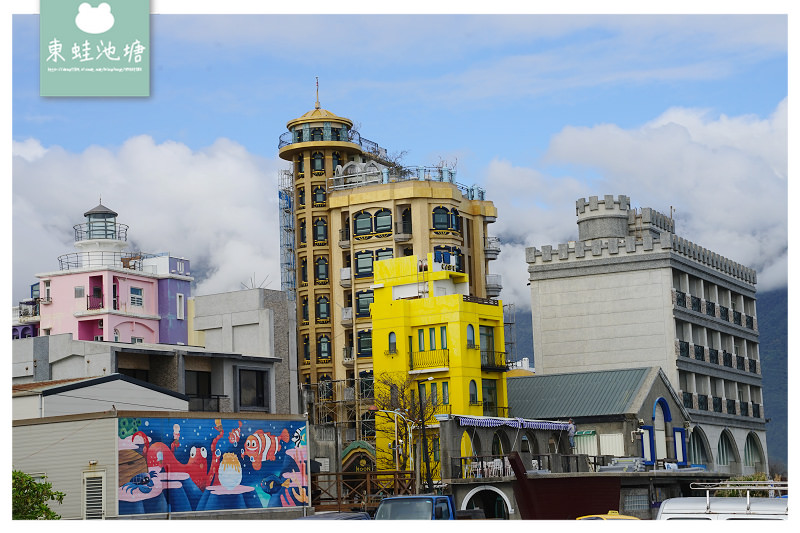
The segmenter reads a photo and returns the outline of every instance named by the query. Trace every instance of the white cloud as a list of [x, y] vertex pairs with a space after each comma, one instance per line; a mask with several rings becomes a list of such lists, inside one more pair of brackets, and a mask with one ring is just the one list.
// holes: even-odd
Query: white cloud
[[575, 170], [572, 177], [556, 177], [531, 168], [517, 168], [506, 162], [494, 160], [487, 170], [487, 188], [499, 211], [494, 230], [504, 244], [500, 260], [491, 265], [492, 271], [504, 275], [503, 298], [523, 306], [529, 305], [524, 246], [556, 245], [577, 238], [574, 200], [595, 195], [626, 194], [636, 207], [651, 207], [667, 215], [674, 206], [677, 234], [757, 271], [759, 276], [758, 291], [786, 286], [788, 279], [787, 103], [784, 99], [769, 118], [710, 116], [706, 111], [680, 108], [671, 109], [639, 128], [624, 129], [610, 123], [589, 127], [567, 127], [553, 137], [543, 162], [566, 165]]
[[262, 159], [247, 152], [240, 144], [220, 138], [211, 146], [195, 152], [177, 141], [156, 144], [150, 136], [136, 136], [114, 150], [93, 146], [76, 155], [56, 146], [45, 149], [35, 139], [13, 144], [13, 240], [13, 296], [16, 300], [28, 296], [28, 287], [35, 279], [34, 274], [58, 269], [57, 255], [73, 252], [73, 225], [84, 222], [83, 213], [96, 205], [102, 195], [102, 203], [119, 213], [118, 222], [129, 225], [128, 238], [131, 248], [149, 252], [167, 252], [190, 259], [195, 273], [201, 268], [208, 276], [198, 281], [196, 294], [235, 290], [255, 276], [260, 281], [269, 275], [269, 288], [280, 289], [277, 195], [278, 169], [283, 166], [279, 161]]

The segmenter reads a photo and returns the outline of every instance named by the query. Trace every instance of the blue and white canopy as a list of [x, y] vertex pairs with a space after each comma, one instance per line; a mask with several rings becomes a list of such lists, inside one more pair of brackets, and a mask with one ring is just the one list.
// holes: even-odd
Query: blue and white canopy
[[508, 426], [513, 428], [536, 429], [560, 431], [567, 431], [568, 424], [564, 422], [557, 422], [538, 420], [529, 420], [521, 418], [472, 417], [470, 416], [460, 416], [456, 415], [460, 426], [485, 427], [491, 427]]

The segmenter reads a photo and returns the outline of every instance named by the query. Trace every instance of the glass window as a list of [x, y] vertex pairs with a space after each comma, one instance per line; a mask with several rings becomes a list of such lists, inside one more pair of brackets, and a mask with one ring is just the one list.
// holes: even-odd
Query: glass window
[[[304, 171], [304, 160], [302, 156], [298, 156], [297, 161], [297, 170], [298, 174], [302, 174]], [[299, 138], [302, 139], [302, 132], [300, 131], [297, 133], [299, 134]]]
[[324, 374], [319, 378], [318, 387], [318, 394], [321, 399], [329, 399], [333, 397], [333, 393], [331, 380], [330, 375]]
[[447, 404], [449, 404], [449, 385], [447, 381], [443, 381], [445, 382], [442, 382], [442, 403], [446, 405]]
[[322, 129], [320, 128], [313, 128], [311, 131], [311, 141], [319, 141], [323, 140], [323, 136]]
[[323, 242], [327, 241], [327, 224], [325, 219], [319, 218], [314, 223], [314, 238], [315, 242]]
[[74, 287], [74, 297], [77, 298], [83, 298], [85, 294], [85, 291], [84, 286], [78, 286]]
[[392, 231], [392, 221], [391, 212], [387, 209], [382, 209], [377, 211], [374, 217], [375, 229], [375, 233], [384, 233]]
[[367, 277], [373, 274], [373, 251], [363, 251], [355, 254], [355, 277]]
[[474, 348], [476, 347], [475, 342], [475, 335], [474, 328], [471, 324], [467, 324], [467, 347], [470, 348]]
[[[335, 170], [337, 166], [341, 164], [341, 157], [339, 153], [340, 152], [333, 152], [332, 155], [332, 168]], [[334, 139], [332, 140], [338, 140], [338, 130], [333, 130], [332, 132]]]
[[185, 393], [189, 396], [204, 398], [211, 398], [211, 372], [186, 370], [185, 375]]
[[315, 276], [316, 280], [322, 281], [328, 279], [328, 263], [326, 258], [321, 257], [316, 260], [315, 265]]
[[177, 305], [176, 314], [176, 318], [182, 321], [185, 317], [185, 301], [184, 294], [180, 293], [176, 293], [176, 307]]
[[365, 291], [359, 291], [356, 295], [356, 317], [365, 317], [369, 316], [369, 308], [370, 304], [374, 302], [373, 290], [369, 290]]
[[299, 206], [304, 206], [305, 204], [305, 188], [301, 187], [297, 189], [298, 203]]
[[393, 250], [390, 248], [385, 248], [375, 251], [375, 261], [393, 258]]
[[298, 228], [299, 240], [300, 243], [306, 243], [307, 241], [306, 230], [306, 223], [305, 219], [300, 219]]
[[324, 169], [324, 158], [323, 154], [319, 152], [315, 152], [312, 157], [312, 170], [316, 172], [323, 171]]
[[372, 330], [363, 330], [358, 332], [358, 357], [367, 357], [372, 355], [372, 345], [371, 338]]
[[353, 228], [354, 235], [369, 235], [372, 231], [372, 218], [370, 213], [365, 211], [355, 214], [353, 218], [354, 230]]
[[397, 351], [396, 340], [396, 335], [393, 331], [389, 333], [388, 342], [388, 351], [391, 353], [396, 353]]
[[433, 209], [433, 229], [448, 229], [449, 221], [449, 213], [447, 209], [441, 206]]
[[469, 384], [469, 400], [470, 404], [478, 404], [477, 388], [475, 380], [471, 380]]
[[435, 406], [438, 402], [438, 387], [437, 383], [433, 382], [431, 385], [430, 398], [431, 396], [431, 404]]
[[267, 389], [267, 379], [268, 375], [267, 371], [239, 369], [239, 399], [240, 407], [245, 408], [268, 408]]
[[424, 333], [425, 333], [423, 329], [419, 329], [418, 332], [418, 348], [420, 352], [425, 351], [425, 337]]
[[302, 258], [300, 262], [301, 281], [307, 283], [308, 279], [308, 269], [307, 260], [306, 258]]
[[435, 350], [436, 345], [436, 341], [435, 328], [429, 328], [429, 345], [431, 350]]
[[308, 297], [303, 297], [301, 307], [301, 312], [302, 320], [304, 321], [308, 321], [309, 319], [309, 314]]
[[136, 306], [140, 307], [143, 306], [143, 289], [139, 288], [131, 287], [130, 292], [130, 302], [131, 306]]
[[329, 299], [324, 296], [317, 299], [316, 310], [316, 317], [319, 319], [330, 319], [329, 310]]
[[494, 351], [494, 328], [490, 326], [479, 326], [480, 336], [480, 343], [481, 351], [488, 352]]
[[304, 358], [306, 361], [310, 360], [310, 340], [309, 335], [304, 335], [303, 338], [303, 352]]
[[318, 206], [320, 204], [325, 204], [326, 200], [326, 192], [324, 187], [315, 187], [313, 194], [313, 201], [315, 206]]
[[330, 359], [330, 338], [326, 335], [321, 335], [317, 341], [317, 354], [319, 359]]
[[457, 210], [453, 209], [450, 214], [450, 228], [457, 231], [461, 231], [461, 222], [459, 214]]
[[423, 410], [421, 406], [425, 404], [427, 398], [426, 391], [425, 383], [424, 382], [420, 382], [419, 384], [418, 382], [418, 388], [419, 398], [421, 410]]
[[[433, 440], [433, 459], [434, 461], [438, 461], [440, 460], [440, 456], [439, 439], [438, 437], [434, 437]], [[447, 515], [449, 511], [443, 509], [443, 516], [447, 516]]]
[[440, 344], [442, 349], [447, 349], [447, 335], [446, 326], [441, 326], [440, 329]]

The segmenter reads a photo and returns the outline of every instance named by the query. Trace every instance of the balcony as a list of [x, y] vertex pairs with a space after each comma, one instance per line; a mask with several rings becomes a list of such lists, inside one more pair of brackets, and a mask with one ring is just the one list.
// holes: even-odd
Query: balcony
[[354, 347], [350, 346], [346, 346], [348, 347], [343, 347], [342, 359], [342, 363], [347, 366], [353, 365], [355, 361], [355, 354]]
[[353, 307], [343, 307], [340, 314], [341, 318], [340, 321], [341, 325], [346, 326], [352, 326], [353, 322]]
[[686, 308], [686, 295], [684, 292], [678, 291], [676, 289], [676, 305], [679, 307]]
[[724, 350], [723, 351], [723, 365], [727, 367], [732, 368], [733, 367], [732, 358], [732, 354]]
[[104, 308], [103, 296], [87, 296], [87, 310], [100, 310]]
[[752, 416], [756, 418], [761, 418], [760, 408], [760, 404], [754, 403], [752, 405]]
[[18, 307], [19, 313], [18, 319], [20, 323], [36, 322], [39, 320], [40, 310], [40, 303], [39, 299], [34, 299], [34, 301], [20, 302]]
[[704, 394], [699, 394], [697, 395], [698, 403], [698, 409], [701, 410], [707, 411], [708, 409], [708, 396]]
[[486, 275], [486, 293], [488, 297], [498, 297], [502, 289], [502, 276], [495, 274]]
[[715, 317], [715, 304], [714, 302], [706, 301], [706, 315], [713, 317]]
[[345, 249], [350, 249], [350, 234], [349, 229], [340, 229], [339, 233], [340, 233], [338, 244], [340, 248]]
[[736, 366], [737, 370], [744, 371], [745, 371], [745, 358], [742, 356], [737, 355], [736, 358]]
[[686, 408], [692, 409], [694, 407], [693, 400], [693, 394], [689, 392], [683, 392], [682, 395], [683, 406]]
[[434, 350], [415, 352], [411, 352], [409, 362], [410, 370], [424, 370], [449, 368], [449, 349], [437, 349], [439, 350]]
[[501, 417], [508, 418], [508, 407], [498, 407], [495, 403], [483, 402], [483, 416], [492, 417]]
[[745, 319], [745, 327], [752, 330], [754, 329], [754, 317], [746, 314]]
[[709, 362], [710, 362], [714, 364], [719, 364], [719, 354], [718, 350], [711, 348], [709, 348]]
[[228, 397], [224, 395], [210, 395], [206, 397], [189, 395], [189, 411], [202, 412], [220, 412], [220, 399], [227, 399]]
[[719, 310], [720, 308], [720, 318], [726, 322], [730, 320], [729, 317], [729, 312], [728, 308], [720, 305]]
[[127, 241], [127, 232], [128, 226], [124, 224], [105, 222], [93, 222], [80, 224], [73, 226], [75, 234], [75, 242], [87, 240], [102, 239]]
[[691, 307], [693, 311], [697, 312], [701, 312], [701, 300], [700, 298], [695, 296], [691, 296]]
[[483, 298], [467, 295], [463, 295], [463, 301], [469, 303], [476, 303], [486, 305], [498, 306], [498, 301], [493, 299]]
[[733, 313], [733, 320], [734, 324], [741, 326], [742, 324], [742, 313], [734, 310]]
[[345, 267], [340, 269], [340, 286], [343, 287], [348, 288], [352, 286], [352, 282], [351, 275], [352, 270], [351, 267]]
[[689, 357], [689, 345], [688, 341], [684, 341], [680, 340], [678, 341], [679, 349], [679, 355], [682, 357]]
[[483, 371], [502, 372], [508, 371], [508, 364], [506, 360], [506, 353], [498, 351], [481, 351], [481, 368]]
[[713, 411], [718, 413], [722, 413], [722, 398], [720, 397], [712, 397], [712, 401]]
[[705, 350], [704, 346], [699, 345], [695, 344], [694, 347], [694, 358], [697, 360], [701, 361], [705, 361]]
[[401, 222], [395, 222], [395, 227], [394, 240], [397, 242], [405, 242], [410, 241], [413, 235], [412, 232], [412, 226], [409, 221]]
[[748, 359], [748, 368], [749, 372], [754, 373], [758, 373], [757, 365], [757, 361], [754, 359]]
[[735, 400], [730, 399], [726, 399], [726, 410], [727, 414], [735, 415], [736, 413], [736, 404]]
[[[116, 252], [94, 251], [89, 251], [85, 252], [76, 252], [62, 255], [58, 257], [60, 271], [66, 270], [84, 268], [113, 267], [139, 271], [144, 270], [143, 260], [150, 258], [156, 257], [156, 255], [137, 252]], [[149, 268], [153, 270], [154, 266]]]
[[487, 260], [496, 260], [500, 252], [499, 239], [498, 237], [491, 236], [486, 236], [485, 239], [484, 248], [485, 256]]
[[743, 416], [749, 416], [749, 404], [748, 402], [740, 401], [740, 414]]

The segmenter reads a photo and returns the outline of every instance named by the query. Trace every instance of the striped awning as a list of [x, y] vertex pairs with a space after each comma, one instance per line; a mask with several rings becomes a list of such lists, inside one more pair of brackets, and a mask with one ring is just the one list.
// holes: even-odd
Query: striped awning
[[508, 426], [513, 428], [536, 429], [560, 431], [566, 431], [568, 427], [568, 423], [537, 420], [529, 420], [521, 418], [472, 417], [467, 416], [455, 416], [459, 421], [459, 426], [484, 427], [491, 427]]

